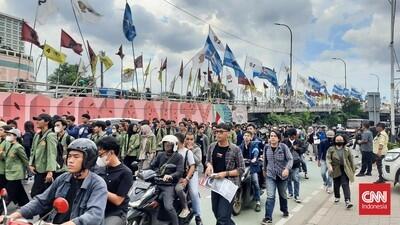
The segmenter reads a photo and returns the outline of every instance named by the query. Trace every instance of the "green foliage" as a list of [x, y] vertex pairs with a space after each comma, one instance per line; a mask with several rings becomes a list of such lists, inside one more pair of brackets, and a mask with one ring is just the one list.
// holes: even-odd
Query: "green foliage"
[[342, 112], [346, 114], [349, 118], [360, 118], [362, 117], [364, 113], [362, 109], [361, 104], [360, 102], [351, 98], [346, 98], [342, 100]]
[[[65, 63], [63, 64], [62, 64], [50, 75], [48, 79], [50, 84], [57, 84], [57, 83], [61, 85], [71, 85], [74, 83], [78, 76], [78, 64], [71, 64]], [[81, 77], [75, 85], [80, 86], [88, 86], [91, 80], [91, 78], [87, 77]]]
[[389, 150], [397, 148], [400, 148], [400, 143], [396, 143], [390, 142], [388, 144], [388, 148]]
[[266, 115], [264, 119], [264, 123], [275, 124], [277, 125], [282, 124], [288, 124], [296, 126], [307, 126], [313, 123], [315, 117], [314, 116], [311, 112], [302, 112], [304, 113], [288, 114], [277, 114], [273, 113]]

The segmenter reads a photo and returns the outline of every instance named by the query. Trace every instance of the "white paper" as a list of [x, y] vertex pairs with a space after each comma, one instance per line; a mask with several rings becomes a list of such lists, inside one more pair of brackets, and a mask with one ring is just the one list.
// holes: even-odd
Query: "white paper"
[[219, 194], [229, 201], [230, 202], [232, 202], [238, 188], [238, 186], [236, 185], [231, 181], [225, 178], [223, 179], [216, 179], [209, 177], [204, 177], [199, 184]]

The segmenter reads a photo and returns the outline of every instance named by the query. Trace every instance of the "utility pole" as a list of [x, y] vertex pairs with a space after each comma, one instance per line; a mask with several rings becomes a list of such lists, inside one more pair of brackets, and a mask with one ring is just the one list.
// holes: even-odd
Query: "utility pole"
[[395, 140], [394, 139], [395, 129], [395, 97], [394, 70], [395, 53], [394, 52], [394, 28], [395, 24], [396, 8], [396, 4], [397, 0], [388, 0], [391, 6], [391, 39], [390, 44], [391, 64], [391, 81], [390, 85], [391, 93], [391, 113], [390, 111], [391, 118], [390, 123], [391, 121], [391, 141]]

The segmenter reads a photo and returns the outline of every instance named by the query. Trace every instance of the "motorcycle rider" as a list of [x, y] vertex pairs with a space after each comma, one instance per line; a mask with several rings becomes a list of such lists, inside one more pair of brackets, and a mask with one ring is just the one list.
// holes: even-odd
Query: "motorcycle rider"
[[251, 141], [253, 138], [253, 134], [249, 131], [245, 131], [244, 134], [244, 140], [240, 146], [240, 148], [242, 152], [243, 158], [249, 160], [250, 162], [250, 170], [252, 185], [254, 189], [254, 196], [253, 196], [256, 201], [256, 205], [255, 209], [256, 213], [261, 211], [260, 196], [260, 188], [258, 178], [258, 172], [260, 171], [260, 167], [258, 163], [257, 162], [259, 154], [259, 150], [257, 144]]
[[[166, 211], [173, 225], [179, 225], [178, 216], [173, 204], [175, 197], [175, 187], [179, 180], [183, 175], [184, 171], [183, 158], [177, 151], [178, 147], [178, 139], [173, 135], [166, 135], [162, 140], [162, 147], [163, 151], [159, 152], [159, 153], [150, 164], [150, 169], [155, 170], [155, 171], [159, 170], [162, 176], [164, 182], [171, 182], [171, 185], [160, 185], [158, 186], [160, 190], [163, 195], [163, 204]], [[172, 164], [176, 165], [176, 171], [171, 174], [165, 174], [165, 164]]]
[[126, 221], [126, 215], [128, 211], [129, 196], [128, 195], [129, 190], [133, 183], [133, 176], [131, 170], [119, 160], [118, 155], [119, 155], [120, 147], [116, 138], [108, 136], [98, 141], [97, 145], [98, 147], [98, 157], [96, 163], [96, 173], [102, 177], [106, 181], [108, 190], [107, 205], [105, 211], [105, 225], [124, 225]]
[[46, 191], [41, 194], [37, 195], [27, 204], [9, 216], [10, 220], [14, 220], [22, 217], [29, 218], [47, 212], [52, 206], [54, 200], [59, 197], [63, 197], [68, 201], [70, 208], [68, 212], [64, 214], [53, 213], [48, 217], [52, 223], [66, 225], [102, 225], [104, 222], [104, 213], [107, 201], [107, 186], [104, 180], [96, 174], [89, 170], [95, 165], [97, 157], [97, 148], [94, 142], [88, 139], [76, 139], [68, 147], [67, 160], [68, 172], [59, 176]]

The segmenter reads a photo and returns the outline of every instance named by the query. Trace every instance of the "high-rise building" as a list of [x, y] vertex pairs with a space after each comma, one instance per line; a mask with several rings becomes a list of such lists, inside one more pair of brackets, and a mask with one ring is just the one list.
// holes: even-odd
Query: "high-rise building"
[[21, 53], [24, 53], [24, 44], [21, 40], [21, 33], [22, 19], [19, 19], [9, 15], [2, 13], [0, 13], [0, 48], [10, 50]]
[[34, 71], [32, 58], [24, 54], [24, 42], [21, 41], [21, 28], [23, 20], [0, 12], [0, 81], [9, 81], [14, 82], [20, 80], [34, 80]]

